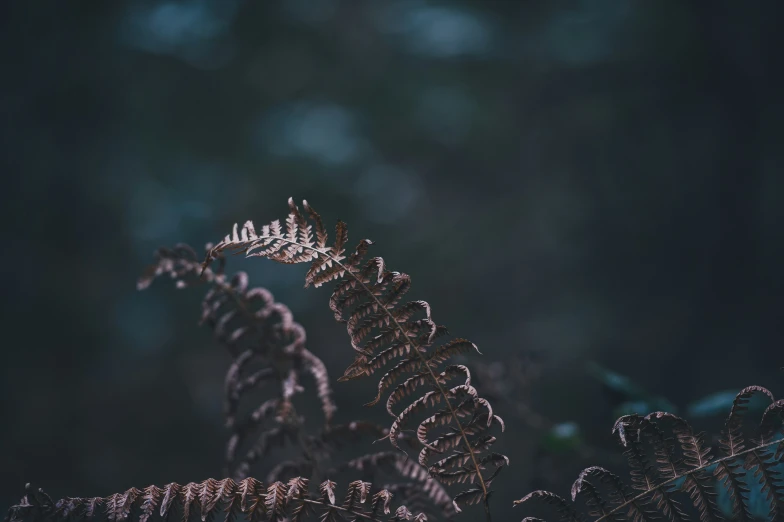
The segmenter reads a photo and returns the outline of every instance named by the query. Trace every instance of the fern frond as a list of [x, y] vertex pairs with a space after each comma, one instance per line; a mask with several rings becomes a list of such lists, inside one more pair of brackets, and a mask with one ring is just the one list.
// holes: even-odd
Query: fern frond
[[[625, 451], [631, 470], [631, 483], [634, 493], [629, 491], [619, 477], [602, 468], [594, 467], [585, 469], [572, 487], [572, 500], [582, 499], [593, 522], [630, 520], [636, 522], [655, 520], [662, 514], [666, 520], [680, 521], [689, 519], [674, 495], [678, 491], [686, 492], [702, 522], [724, 520], [716, 501], [718, 487], [730, 497], [733, 520], [752, 520], [747, 471], [751, 471], [768, 503], [770, 521], [781, 520], [784, 515], [784, 481], [778, 468], [784, 456], [784, 431], [782, 427], [783, 401], [775, 401], [772, 394], [762, 387], [753, 386], [744, 389], [736, 396], [719, 443], [718, 456], [713, 455], [714, 450], [705, 444], [703, 434], [697, 434], [685, 420], [666, 412], [655, 412], [646, 416], [630, 415], [619, 418], [613, 429]], [[754, 439], [746, 441], [740, 426], [749, 399], [757, 394], [767, 397], [771, 402], [763, 416]], [[517, 501], [515, 505], [524, 504], [535, 500], [554, 506], [562, 519], [576, 522], [584, 519], [580, 511], [558, 496], [548, 492], [536, 491]], [[648, 456], [654, 455], [655, 465]]]
[[[420, 431], [424, 449], [420, 454], [420, 463], [428, 467], [432, 476], [446, 478], [442, 471], [428, 463], [430, 455], [460, 448], [460, 458], [467, 457], [467, 469], [460, 479], [478, 485], [479, 497], [486, 505], [489, 493], [485, 465], [493, 466], [492, 476], [508, 462], [505, 457], [482, 460], [480, 454], [496, 439], [485, 437], [492, 425], [503, 427], [503, 421], [493, 413], [488, 401], [481, 399], [471, 385], [467, 367], [453, 365], [442, 371], [440, 365], [459, 353], [478, 350], [474, 344], [460, 338], [434, 347], [436, 339], [446, 334], [446, 329], [433, 321], [429, 304], [423, 301], [401, 302], [411, 286], [410, 277], [403, 273], [388, 270], [383, 259], [378, 257], [364, 261], [372, 241], [362, 240], [352, 254], [346, 255], [347, 227], [342, 221], [337, 223], [334, 241], [331, 245], [320, 215], [304, 200], [305, 215], [289, 198], [289, 213], [283, 226], [278, 219], [264, 226], [258, 232], [250, 220], [241, 227], [235, 224], [232, 232], [210, 250], [202, 266], [206, 273], [215, 260], [221, 261], [224, 252], [244, 253], [248, 257], [264, 257], [283, 263], [311, 263], [305, 278], [305, 286], [319, 286], [334, 280], [338, 281], [329, 301], [330, 308], [338, 321], [345, 323], [356, 357], [339, 381], [372, 375], [392, 364], [380, 379], [377, 396], [368, 404], [379, 403], [384, 392], [406, 375], [414, 375], [394, 391], [387, 403], [388, 410], [395, 418], [388, 437], [396, 448], [399, 428], [419, 412], [440, 403], [446, 410], [430, 417]], [[397, 416], [391, 408], [403, 398], [426, 386], [432, 389], [418, 397]], [[431, 441], [427, 439], [428, 430], [442, 424], [451, 431]], [[460, 372], [467, 377], [464, 385], [449, 388], [447, 381]], [[478, 493], [470, 490], [454, 498], [474, 502]], [[466, 402], [465, 391], [471, 397]]]
[[[226, 448], [227, 469], [237, 481], [247, 477], [253, 464], [268, 454], [271, 448], [284, 445], [288, 440], [297, 445], [301, 439], [297, 436], [300, 422], [292, 403], [293, 396], [303, 391], [300, 381], [307, 374], [313, 379], [327, 429], [336, 411], [328, 373], [322, 360], [307, 349], [305, 329], [295, 321], [289, 308], [276, 301], [267, 289], [249, 287], [247, 274], [239, 272], [230, 277], [225, 274], [225, 259], [220, 259], [209, 268], [203, 269], [192, 248], [181, 244], [171, 249], [158, 249], [155, 262], [136, 283], [139, 289], [147, 288], [156, 277], [167, 276], [175, 280], [178, 288], [186, 288], [202, 284], [209, 286], [202, 303], [201, 323], [210, 326], [217, 342], [225, 347], [233, 359], [225, 377], [224, 396], [225, 425], [233, 431]], [[263, 403], [246, 418], [237, 421], [237, 412], [242, 398], [268, 381], [275, 383], [279, 391], [277, 396]], [[238, 451], [248, 445], [245, 455], [238, 457]]]
[[[11, 507], [6, 518], [10, 522], [53, 522], [80, 519], [113, 522], [146, 522], [156, 515], [164, 519], [176, 514], [182, 522], [212, 520], [221, 515], [227, 521], [243, 515], [248, 520], [290, 521], [301, 520], [342, 520], [346, 517], [353, 521], [382, 522], [382, 516], [390, 514], [393, 493], [386, 489], [377, 490], [371, 483], [356, 481], [349, 484], [346, 499], [341, 505], [336, 502], [336, 484], [328, 479], [319, 486], [320, 495], [312, 496], [309, 492], [307, 479], [297, 476], [286, 483], [276, 482], [265, 486], [254, 478], [247, 478], [242, 481], [208, 479], [200, 483], [191, 483], [184, 486], [170, 484], [162, 488], [150, 486], [141, 491], [135, 488], [103, 498], [65, 498], [55, 502], [41, 490], [34, 490], [28, 483], [24, 497], [19, 504]], [[410, 511], [404, 504], [396, 508], [394, 520], [428, 520], [423, 513]]]

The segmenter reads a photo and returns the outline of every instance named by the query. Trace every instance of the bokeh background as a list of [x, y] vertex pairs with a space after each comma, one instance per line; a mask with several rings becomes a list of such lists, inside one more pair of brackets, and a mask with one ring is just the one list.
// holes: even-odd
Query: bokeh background
[[[197, 324], [201, 290], [179, 291], [163, 280], [140, 294], [134, 284], [156, 247], [184, 241], [197, 247], [221, 239], [235, 221], [265, 222], [285, 216], [287, 197], [306, 198], [329, 222], [348, 221], [350, 242], [369, 236], [390, 266], [413, 276], [412, 297], [430, 301], [437, 321], [476, 343], [485, 356], [470, 363], [499, 384], [496, 408], [508, 423], [500, 448], [512, 462], [495, 483], [494, 516], [501, 521], [521, 519], [510, 503], [537, 486], [555, 487], [563, 495], [586, 460], [620, 471], [610, 427], [625, 398], [592, 362], [617, 372], [684, 414], [692, 400], [756, 383], [781, 393], [784, 227], [780, 2], [578, 1], [274, 0], [88, 1], [73, 2], [4, 2], [0, 8], [3, 256], [0, 274], [3, 289], [0, 436], [0, 510], [19, 500], [25, 482], [33, 481], [56, 497], [105, 495], [134, 486], [201, 480], [220, 473], [226, 432], [221, 419], [222, 380], [229, 358]], [[291, 308], [309, 333], [309, 348], [324, 359], [334, 380], [353, 356], [342, 326], [332, 322], [327, 290], [302, 290], [303, 268], [231, 260]], [[375, 384], [334, 383], [340, 419], [382, 414], [361, 409]], [[542, 426], [580, 434], [579, 448], [543, 447]], [[719, 426], [709, 413], [698, 425]]]

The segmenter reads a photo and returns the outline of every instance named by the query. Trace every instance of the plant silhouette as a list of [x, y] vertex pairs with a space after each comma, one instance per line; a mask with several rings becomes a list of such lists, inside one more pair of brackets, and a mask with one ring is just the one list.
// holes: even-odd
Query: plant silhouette
[[[173, 279], [178, 288], [206, 286], [201, 318], [233, 360], [225, 376], [224, 417], [231, 434], [226, 449], [226, 479], [130, 489], [107, 497], [53, 499], [29, 485], [20, 503], [9, 510], [6, 520], [152, 520], [177, 516], [183, 521], [201, 519], [295, 521], [315, 519], [322, 521], [439, 520], [456, 518], [466, 505], [482, 504], [486, 521], [491, 521], [491, 484], [509, 461], [506, 456], [490, 451], [505, 423], [472, 384], [470, 368], [453, 360], [457, 355], [480, 353], [476, 346], [464, 338], [449, 338], [447, 329], [434, 321], [429, 303], [421, 300], [402, 301], [412, 285], [409, 275], [389, 270], [381, 257], [366, 258], [373, 241], [363, 239], [347, 254], [347, 225], [338, 221], [332, 242], [319, 214], [304, 200], [302, 212], [290, 198], [287, 218], [264, 225], [259, 231], [250, 220], [214, 245], [207, 245], [204, 262], [187, 244], [157, 251], [155, 261], [138, 281], [138, 289], [147, 288], [158, 276]], [[784, 481], [780, 464], [784, 455], [783, 403], [763, 387], [749, 386], [736, 395], [716, 451], [684, 420], [667, 412], [622, 416], [613, 427], [631, 469], [630, 484], [598, 465], [584, 469], [571, 489], [572, 503], [552, 493], [536, 490], [514, 504], [549, 506], [559, 519], [570, 521], [688, 521], [694, 512], [702, 522], [724, 520], [727, 509], [731, 520], [753, 521], [752, 497], [761, 496], [769, 522], [784, 520]], [[305, 328], [294, 320], [292, 312], [265, 288], [250, 287], [247, 273], [226, 274], [226, 252], [266, 258], [285, 264], [308, 263], [304, 286], [320, 286], [335, 281], [328, 304], [336, 320], [345, 324], [355, 357], [338, 382], [374, 376], [378, 391], [365, 406], [375, 406], [383, 400], [391, 422], [383, 427], [361, 418], [335, 425], [336, 408], [328, 370], [316, 352], [308, 348]], [[310, 379], [323, 417], [317, 430], [307, 430], [293, 398], [307, 391], [306, 380]], [[263, 482], [252, 476], [253, 467], [278, 447], [286, 447], [294, 457], [276, 463]], [[748, 402], [758, 396], [770, 403], [755, 429], [746, 425]], [[346, 445], [355, 448], [363, 440], [388, 441], [389, 447], [341, 458]], [[247, 402], [271, 382], [275, 393], [257, 405]], [[344, 472], [353, 475], [341, 493], [334, 478]], [[419, 450], [417, 459], [409, 458], [408, 450]], [[722, 511], [719, 498], [729, 506]], [[527, 522], [542, 520], [529, 515]]]

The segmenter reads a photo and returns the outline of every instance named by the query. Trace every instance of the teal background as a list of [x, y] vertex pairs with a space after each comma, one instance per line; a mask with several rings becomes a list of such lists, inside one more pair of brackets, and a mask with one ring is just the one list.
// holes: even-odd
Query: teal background
[[[537, 371], [499, 382], [495, 407], [508, 423], [498, 447], [512, 462], [494, 484], [496, 521], [522, 519], [510, 502], [536, 487], [551, 487], [564, 496], [581, 468], [593, 463], [626, 473], [610, 431], [618, 406], [639, 400], [620, 396], [592, 377], [585, 364], [593, 360], [686, 413], [688, 404], [710, 394], [757, 383], [781, 394], [784, 206], [780, 2], [599, 1], [249, 0], [16, 2], [0, 6], [0, 146], [3, 304], [0, 367], [0, 508], [18, 501], [25, 482], [34, 481], [56, 497], [106, 495], [133, 486], [199, 480], [220, 474], [225, 436], [219, 399], [228, 358], [197, 325], [201, 291], [177, 291], [163, 281], [138, 294], [134, 284], [156, 247], [183, 241], [197, 247], [221, 239], [235, 221], [284, 218], [287, 198], [308, 199], [330, 225], [340, 218], [349, 224], [349, 244], [367, 236], [377, 242], [372, 251], [414, 279], [410, 298], [429, 300], [436, 320], [478, 344], [489, 376], [508, 375], [514, 360]], [[353, 356], [343, 328], [332, 321], [327, 291], [302, 290], [304, 268], [232, 260], [230, 268], [248, 270], [252, 283], [268, 287], [309, 331], [309, 348], [323, 357], [334, 381]], [[365, 411], [375, 383], [335, 383], [340, 419], [368, 416], [386, 422], [383, 408]], [[542, 425], [579, 425], [581, 448], [551, 453], [541, 448]], [[717, 434], [723, 413], [696, 420], [697, 425]]]

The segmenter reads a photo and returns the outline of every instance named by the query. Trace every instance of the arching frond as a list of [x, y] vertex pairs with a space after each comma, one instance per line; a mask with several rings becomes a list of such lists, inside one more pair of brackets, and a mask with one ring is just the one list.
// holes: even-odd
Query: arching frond
[[[266, 456], [275, 447], [283, 446], [288, 440], [296, 445], [300, 439], [297, 434], [300, 423], [292, 403], [293, 396], [304, 390], [302, 379], [311, 378], [315, 383], [316, 394], [321, 404], [325, 426], [329, 427], [336, 411], [328, 373], [322, 360], [306, 348], [307, 335], [304, 328], [295, 321], [289, 308], [276, 300], [266, 288], [250, 288], [247, 273], [239, 272], [230, 277], [224, 272], [226, 260], [222, 258], [204, 271], [194, 251], [186, 245], [180, 244], [171, 249], [159, 249], [156, 253], [156, 261], [139, 280], [137, 288], [146, 289], [156, 277], [165, 276], [175, 280], [178, 289], [201, 285], [208, 286], [202, 304], [201, 323], [210, 326], [217, 342], [224, 346], [233, 359], [225, 377], [224, 396], [225, 425], [233, 431], [226, 448], [227, 471], [238, 481], [247, 477], [254, 463]], [[254, 390], [268, 383], [275, 385], [277, 395], [259, 405], [247, 417], [237, 420], [237, 414], [240, 400]]]
[[[410, 377], [395, 389], [387, 402], [388, 411], [394, 418], [388, 438], [396, 448], [399, 429], [434, 405], [444, 409], [425, 417], [418, 431], [423, 447], [418, 461], [428, 469], [431, 476], [447, 483], [464, 482], [476, 484], [476, 490], [470, 489], [455, 497], [455, 507], [462, 501], [474, 504], [477, 498], [487, 503], [490, 479], [509, 461], [497, 456], [485, 459], [481, 455], [495, 439], [487, 436], [488, 429], [497, 424], [503, 431], [503, 422], [470, 385], [470, 375], [466, 366], [452, 365], [442, 370], [440, 365], [459, 353], [479, 350], [466, 339], [455, 339], [439, 345], [435, 341], [447, 333], [445, 328], [437, 325], [432, 318], [430, 306], [422, 300], [407, 302], [402, 301], [412, 284], [407, 274], [389, 270], [383, 259], [378, 257], [364, 260], [372, 241], [361, 240], [353, 253], [347, 254], [347, 226], [338, 221], [332, 245], [320, 215], [303, 201], [304, 214], [290, 198], [288, 215], [284, 223], [276, 219], [258, 230], [250, 220], [241, 227], [235, 225], [232, 232], [210, 250], [203, 266], [205, 271], [226, 252], [242, 253], [249, 257], [264, 257], [283, 263], [311, 263], [305, 278], [305, 286], [319, 286], [337, 279], [329, 304], [337, 320], [346, 324], [351, 344], [356, 353], [355, 359], [339, 380], [343, 381], [379, 373], [378, 395], [368, 404], [377, 404], [387, 390], [405, 377]], [[463, 462], [461, 469], [448, 471], [429, 461], [435, 453], [445, 458], [450, 450]], [[415, 400], [396, 415], [391, 409], [408, 394]], [[440, 426], [447, 431], [431, 438], [430, 431]], [[463, 377], [464, 383], [456, 386], [448, 382], [455, 377]]]

